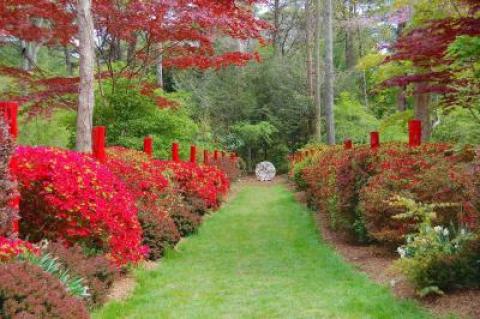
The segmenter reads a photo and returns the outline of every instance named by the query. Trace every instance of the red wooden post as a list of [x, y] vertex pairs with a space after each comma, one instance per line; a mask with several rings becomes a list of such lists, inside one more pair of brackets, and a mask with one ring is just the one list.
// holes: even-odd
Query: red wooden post
[[203, 161], [205, 165], [209, 165], [209, 152], [208, 150], [204, 150], [204, 159]]
[[344, 149], [346, 149], [347, 150], [352, 149], [353, 145], [352, 141], [351, 139], [347, 139], [345, 140], [344, 141]]
[[103, 162], [106, 160], [105, 143], [106, 127], [104, 126], [98, 126], [93, 128], [92, 133], [92, 149], [94, 157], [101, 162]]
[[4, 113], [3, 114], [5, 121], [6, 121], [9, 128], [9, 132], [13, 139], [18, 137], [18, 109], [19, 107], [17, 102], [9, 101], [2, 101], [4, 102], [0, 102], [0, 114]]
[[222, 157], [222, 159], [225, 158], [226, 153], [224, 152], [226, 151], [222, 151], [221, 153]]
[[214, 152], [214, 159], [216, 162], [219, 158], [219, 152], [220, 151], [216, 150]]
[[409, 134], [409, 146], [415, 147], [416, 146], [421, 146], [422, 124], [420, 120], [410, 120], [408, 124]]
[[191, 145], [190, 150], [190, 162], [192, 163], [196, 163], [197, 157], [197, 149], [195, 145]]
[[153, 155], [153, 138], [149, 136], [148, 136], [144, 138], [144, 151], [148, 156], [152, 157]]
[[[0, 116], [3, 116], [5, 121], [8, 126], [9, 133], [13, 139], [18, 138], [18, 124], [17, 120], [18, 110], [18, 103], [10, 101], [4, 101], [0, 103]], [[20, 210], [19, 209], [20, 203], [20, 196], [18, 195], [10, 199], [7, 204], [16, 211]], [[13, 220], [11, 225], [13, 233], [19, 233], [19, 219]], [[9, 163], [9, 169], [12, 171], [16, 169], [17, 162], [12, 158]]]
[[372, 149], [375, 149], [379, 147], [380, 145], [380, 137], [379, 132], [375, 131], [370, 133], [370, 145]]
[[179, 144], [177, 143], [173, 143], [172, 146], [172, 160], [177, 163], [180, 162], [179, 148]]

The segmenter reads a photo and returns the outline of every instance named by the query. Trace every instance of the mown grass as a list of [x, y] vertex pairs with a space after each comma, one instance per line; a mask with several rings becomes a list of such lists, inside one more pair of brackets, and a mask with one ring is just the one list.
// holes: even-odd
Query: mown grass
[[319, 238], [310, 212], [295, 201], [292, 194], [282, 186], [265, 187], [248, 186], [230, 203], [214, 216], [208, 219], [197, 234], [184, 242], [174, 251], [169, 252], [156, 269], [151, 271], [139, 270], [135, 274], [139, 283], [132, 297], [122, 303], [110, 303], [95, 314], [93, 318], [189, 318], [357, 318], [361, 319], [374, 318], [431, 318], [414, 303], [396, 300], [387, 288], [376, 285], [343, 261], [327, 246]]

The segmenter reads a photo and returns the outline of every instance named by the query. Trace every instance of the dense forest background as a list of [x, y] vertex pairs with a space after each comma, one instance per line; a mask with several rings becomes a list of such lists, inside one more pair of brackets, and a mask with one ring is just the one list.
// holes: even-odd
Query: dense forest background
[[[426, 140], [476, 144], [480, 137], [479, 105], [480, 39], [474, 31], [467, 31], [478, 26], [478, 6], [475, 1], [423, 0], [271, 0], [253, 8], [257, 17], [270, 23], [262, 32], [265, 40], [217, 36], [214, 41], [216, 50], [225, 52], [258, 53], [257, 58], [242, 65], [221, 65], [208, 69], [197, 66], [182, 68], [162, 64], [162, 58], [144, 70], [141, 76], [97, 77], [94, 124], [108, 126], [108, 143], [140, 148], [144, 135], [153, 134], [157, 156], [167, 157], [170, 143], [175, 140], [181, 142], [184, 157], [190, 142], [205, 148], [221, 148], [237, 152], [245, 159], [249, 170], [258, 161], [271, 160], [282, 170], [286, 169], [286, 156], [309, 143], [341, 142], [348, 137], [356, 143], [366, 143], [369, 131], [380, 130], [382, 142], [407, 140], [407, 121], [415, 116], [426, 122], [424, 136]], [[38, 83], [45, 78], [73, 78], [78, 76], [79, 57], [75, 44], [54, 46], [0, 34], [0, 95], [7, 97], [23, 97], [21, 134], [19, 140], [21, 144], [75, 147], [75, 94], [62, 89], [70, 84], [60, 81], [40, 89]], [[133, 43], [98, 34], [96, 46], [98, 74], [120, 72], [132, 63], [134, 49], [144, 44], [141, 36]], [[332, 4], [333, 73], [329, 73], [328, 46], [328, 3]], [[457, 34], [448, 28], [462, 19], [476, 19], [476, 24], [464, 25], [464, 33]], [[25, 74], [35, 77], [35, 87], [22, 80]], [[437, 46], [434, 41], [443, 44], [441, 53], [426, 50]], [[329, 94], [333, 94], [333, 115], [329, 116]], [[327, 129], [334, 128], [334, 136], [329, 136]], [[20, 74], [11, 72], [12, 68], [26, 72]], [[437, 34], [431, 30], [445, 30]], [[143, 94], [150, 89], [153, 94]]]

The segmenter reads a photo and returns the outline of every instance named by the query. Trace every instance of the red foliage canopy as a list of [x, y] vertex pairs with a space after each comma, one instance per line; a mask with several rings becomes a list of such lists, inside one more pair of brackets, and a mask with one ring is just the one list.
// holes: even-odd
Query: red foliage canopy
[[453, 99], [456, 92], [455, 85], [462, 85], [461, 81], [455, 79], [452, 72], [448, 67], [453, 61], [448, 57], [447, 52], [448, 47], [460, 36], [480, 36], [480, 18], [477, 13], [480, 9], [479, 1], [471, 0], [464, 0], [464, 5], [468, 6], [468, 15], [464, 16], [452, 17], [428, 22], [425, 26], [414, 29], [401, 37], [394, 46], [394, 53], [386, 59], [386, 62], [395, 61], [411, 61], [420, 71], [414, 74], [407, 74], [395, 77], [385, 81], [385, 85], [390, 86], [399, 86], [404, 87], [409, 84], [414, 83], [425, 83], [429, 85], [422, 86], [422, 91], [417, 93], [434, 93], [443, 94], [451, 100]]
[[[214, 45], [218, 37], [228, 37], [240, 40], [254, 39], [263, 44], [262, 31], [270, 28], [268, 24], [254, 16], [253, 5], [264, 0], [131, 0], [127, 1], [113, 0], [93, 0], [93, 10], [98, 50], [102, 53], [121, 41], [135, 44], [138, 37], [143, 39], [133, 55], [135, 62], [120, 71], [121, 76], [133, 77], [144, 73], [138, 71], [138, 64], [146, 68], [155, 62], [157, 55], [162, 54], [164, 67], [169, 68], [220, 68], [229, 65], [243, 65], [254, 59], [260, 59], [256, 52], [219, 52]], [[51, 45], [76, 44], [77, 27], [75, 17], [75, 2], [70, 0], [7, 0], [0, 3], [0, 45], [3, 38], [10, 36], [14, 39]], [[23, 87], [28, 87], [29, 96], [9, 96], [17, 100], [32, 101], [36, 106], [47, 105], [69, 105], [57, 97], [78, 93], [78, 78], [46, 78], [43, 74], [33, 79], [30, 74], [15, 69], [0, 67], [0, 74], [12, 76], [22, 81]], [[98, 78], [107, 76], [116, 77], [112, 69], [110, 73], [97, 75]], [[157, 44], [162, 44], [161, 49], [157, 49]], [[166, 101], [159, 101], [164, 107]], [[109, 60], [102, 55], [102, 60]]]

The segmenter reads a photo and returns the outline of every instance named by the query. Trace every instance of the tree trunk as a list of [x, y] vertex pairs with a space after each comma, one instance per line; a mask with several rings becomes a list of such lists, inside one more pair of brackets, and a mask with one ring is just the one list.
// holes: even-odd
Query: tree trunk
[[307, 77], [307, 84], [308, 94], [312, 99], [315, 95], [314, 84], [314, 74], [312, 56], [312, 16], [311, 11], [310, 0], [305, 0], [305, 21], [306, 43], [306, 55]]
[[345, 60], [346, 66], [348, 70], [352, 70], [356, 64], [356, 60], [354, 48], [353, 43], [353, 35], [352, 28], [350, 24], [351, 19], [352, 15], [352, 5], [350, 0], [345, 0], [345, 4], [347, 23], [345, 29]]
[[321, 142], [322, 138], [322, 115], [321, 82], [321, 43], [320, 39], [321, 27], [321, 0], [315, 0], [315, 14], [314, 51], [314, 75], [313, 79], [314, 85], [314, 94], [315, 116], [315, 129], [314, 140]]
[[334, 76], [333, 53], [333, 23], [332, 0], [325, 0], [325, 39], [326, 44], [325, 67], [325, 111], [327, 131], [327, 142], [331, 145], [335, 144], [335, 137], [334, 106]]
[[72, 64], [70, 52], [67, 46], [64, 46], [65, 65], [66, 71], [69, 76], [72, 76], [73, 74], [73, 64]]
[[399, 112], [403, 112], [406, 111], [407, 107], [406, 88], [404, 87], [399, 87], [399, 91], [397, 94], [397, 100], [396, 98], [397, 104], [397, 109]]
[[133, 33], [132, 35], [132, 39], [128, 42], [127, 57], [127, 61], [128, 65], [132, 65], [134, 61], [136, 50], [137, 43], [138, 41], [138, 37], [136, 33]]
[[274, 0], [274, 26], [272, 37], [272, 42], [274, 47], [275, 53], [278, 53], [279, 45], [279, 37], [280, 21], [279, 23], [280, 17], [279, 19], [280, 13], [280, 0]]
[[163, 89], [164, 87], [163, 65], [163, 45], [160, 43], [157, 44], [156, 64], [156, 73], [157, 85], [158, 87]]
[[421, 120], [422, 124], [422, 141], [429, 141], [431, 134], [431, 125], [429, 108], [430, 100], [430, 93], [420, 93], [425, 88], [426, 84], [424, 83], [418, 83], [416, 86], [414, 115], [416, 119]]
[[94, 41], [94, 28], [91, 7], [91, 0], [78, 0], [77, 15], [79, 30], [79, 43], [80, 65], [80, 80], [79, 99], [77, 115], [76, 140], [76, 149], [81, 152], [92, 152], [92, 147], [91, 137], [93, 122], [94, 98], [94, 66], [95, 62]]

